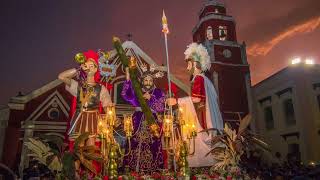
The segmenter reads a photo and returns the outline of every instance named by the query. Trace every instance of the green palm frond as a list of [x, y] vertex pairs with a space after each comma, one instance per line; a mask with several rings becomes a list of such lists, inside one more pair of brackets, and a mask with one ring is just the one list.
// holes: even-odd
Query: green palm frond
[[72, 153], [68, 152], [66, 152], [63, 154], [62, 161], [63, 166], [62, 168], [63, 174], [70, 179], [75, 179], [75, 159]]
[[62, 165], [60, 160], [58, 156], [57, 156], [53, 153], [51, 148], [46, 144], [39, 140], [33, 139], [34, 138], [29, 138], [29, 141], [24, 143], [31, 152], [31, 153], [27, 155], [30, 156], [34, 158], [34, 159], [38, 161], [42, 164], [46, 165], [52, 172], [56, 172], [54, 171], [60, 172], [62, 169]]
[[238, 133], [240, 133], [240, 134], [247, 129], [251, 121], [251, 119], [252, 119], [250, 114], [249, 114], [246, 116], [241, 120], [240, 121], [239, 130], [238, 128]]
[[84, 158], [81, 158], [80, 160], [82, 165], [96, 175], [97, 173], [97, 172], [94, 166], [93, 165], [91, 160], [88, 160]]
[[84, 146], [83, 149], [83, 151], [88, 152], [92, 152], [101, 151], [99, 150], [101, 149], [96, 146]]
[[83, 155], [86, 159], [90, 160], [94, 160], [100, 162], [104, 161], [103, 160], [103, 156], [101, 154], [97, 153], [88, 153], [84, 152]]
[[88, 132], [84, 132], [86, 133], [83, 133], [78, 137], [75, 139], [74, 148], [75, 151], [77, 151], [80, 145], [85, 143], [85, 142], [89, 137], [90, 133]]
[[50, 145], [53, 144], [54, 146], [52, 150], [55, 154], [62, 153], [65, 149], [67, 146], [67, 144], [65, 143], [63, 138], [59, 136], [52, 134], [48, 134], [50, 135], [44, 134], [46, 135], [41, 135], [40, 138], [45, 142], [49, 143]]
[[34, 157], [37, 160], [41, 163], [45, 165], [46, 165], [47, 158], [52, 155], [53, 155], [53, 153], [49, 151], [51, 150], [50, 147], [39, 140], [33, 139], [34, 138], [29, 138], [29, 141], [24, 143], [24, 144], [31, 152], [28, 156]]
[[58, 158], [59, 157], [55, 156], [54, 157], [49, 164], [48, 167], [50, 170], [61, 172], [62, 170], [62, 164]]

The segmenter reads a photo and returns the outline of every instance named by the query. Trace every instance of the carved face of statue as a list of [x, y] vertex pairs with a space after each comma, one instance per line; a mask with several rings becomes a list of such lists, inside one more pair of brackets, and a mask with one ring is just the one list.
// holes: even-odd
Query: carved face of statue
[[192, 60], [188, 60], [187, 63], [187, 69], [189, 73], [190, 71], [190, 74], [193, 74], [194, 69], [193, 62]]
[[146, 76], [143, 78], [143, 82], [142, 83], [145, 90], [151, 90], [149, 89], [153, 88], [154, 84], [153, 78], [150, 76]]
[[85, 62], [85, 63], [81, 65], [81, 67], [85, 73], [89, 76], [94, 76], [98, 69], [98, 68], [94, 61], [89, 59], [89, 60]]
[[187, 63], [187, 69], [190, 74], [190, 82], [193, 78], [193, 76], [195, 76], [197, 74], [201, 73], [201, 67], [200, 63], [195, 61], [191, 59], [188, 59], [187, 61], [188, 65]]

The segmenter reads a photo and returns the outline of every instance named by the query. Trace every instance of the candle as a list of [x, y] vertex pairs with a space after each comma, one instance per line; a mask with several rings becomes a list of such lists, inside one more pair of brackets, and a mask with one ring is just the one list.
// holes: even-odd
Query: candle
[[130, 114], [125, 114], [124, 117], [124, 130], [126, 134], [127, 137], [131, 137], [132, 135], [133, 130], [132, 115]]
[[111, 106], [110, 104], [107, 108], [107, 124], [112, 127], [115, 125], [115, 119], [116, 117], [115, 108], [113, 104]]
[[172, 121], [173, 119], [171, 115], [165, 115], [164, 118], [164, 127], [163, 129], [165, 138], [166, 137], [171, 137], [172, 125], [173, 121]]

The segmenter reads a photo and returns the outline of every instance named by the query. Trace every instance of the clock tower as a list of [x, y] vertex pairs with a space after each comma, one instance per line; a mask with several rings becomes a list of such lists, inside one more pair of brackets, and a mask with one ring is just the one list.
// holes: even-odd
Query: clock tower
[[241, 44], [237, 42], [235, 22], [234, 17], [227, 15], [225, 5], [215, 0], [207, 0], [199, 13], [199, 20], [192, 32], [194, 42], [202, 43], [208, 50], [212, 64], [210, 71], [206, 74], [213, 82], [219, 96], [219, 101], [220, 107], [224, 121], [233, 124], [239, 119], [239, 114], [243, 117], [249, 113], [250, 111], [249, 105], [251, 101], [250, 88], [251, 86], [249, 65], [247, 61], [245, 42]]

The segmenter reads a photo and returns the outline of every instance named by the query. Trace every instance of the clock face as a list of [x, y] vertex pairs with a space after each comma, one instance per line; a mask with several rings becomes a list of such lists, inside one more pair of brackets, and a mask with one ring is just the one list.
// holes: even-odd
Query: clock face
[[224, 49], [223, 52], [223, 56], [226, 58], [230, 58], [232, 56], [232, 52], [228, 49]]

